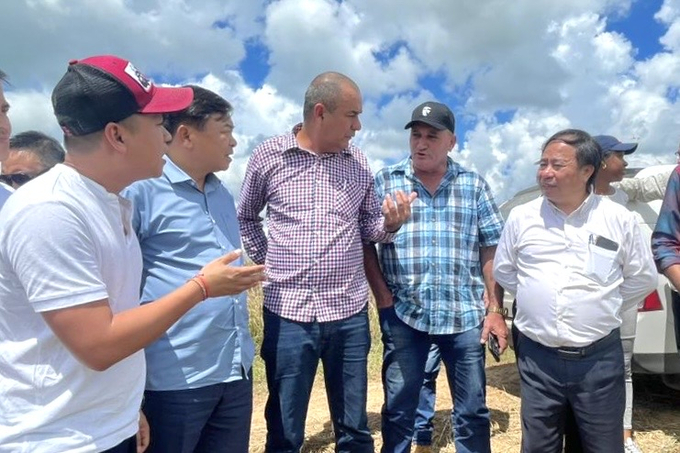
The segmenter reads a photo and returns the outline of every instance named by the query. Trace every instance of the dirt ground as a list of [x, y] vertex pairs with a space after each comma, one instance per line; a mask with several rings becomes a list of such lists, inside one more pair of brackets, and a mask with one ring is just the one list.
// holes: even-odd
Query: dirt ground
[[[680, 453], [680, 393], [668, 389], [657, 379], [644, 377], [635, 381], [634, 426], [639, 445], [644, 453]], [[520, 404], [518, 376], [514, 362], [488, 366], [487, 375], [488, 388], [487, 403], [491, 411], [492, 427], [492, 449], [495, 453], [518, 452], [521, 434], [519, 415]], [[306, 440], [302, 452], [329, 453], [334, 451], [333, 435], [328, 413], [324, 387], [321, 378], [315, 384], [306, 425]], [[438, 384], [438, 396], [435, 421], [436, 428], [434, 452], [453, 453], [455, 449], [451, 441], [451, 429], [449, 415], [452, 399], [442, 371]], [[255, 391], [253, 420], [250, 451], [254, 453], [263, 452], [266, 429], [263, 414], [267, 390], [262, 386]], [[379, 379], [369, 383], [368, 403], [369, 424], [375, 440], [376, 452], [380, 447], [380, 410], [382, 402], [382, 387]]]

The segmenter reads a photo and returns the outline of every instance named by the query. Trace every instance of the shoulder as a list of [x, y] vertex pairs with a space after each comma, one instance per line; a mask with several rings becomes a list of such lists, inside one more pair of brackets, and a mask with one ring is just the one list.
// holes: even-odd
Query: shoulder
[[288, 133], [271, 137], [265, 140], [255, 147], [252, 154], [252, 157], [259, 158], [269, 155], [283, 152], [296, 146], [296, 141], [293, 133]]
[[410, 164], [410, 159], [406, 157], [406, 159], [391, 165], [384, 167], [377, 172], [375, 176], [384, 180], [388, 180], [392, 178], [401, 178], [405, 176], [406, 170]]
[[544, 205], [545, 201], [544, 196], [538, 196], [540, 197], [531, 200], [525, 203], [518, 205], [511, 209], [511, 210], [505, 223], [518, 222], [523, 219], [527, 219], [532, 218], [540, 214], [540, 212]]
[[593, 208], [600, 210], [606, 210], [607, 213], [611, 213], [614, 215], [621, 216], [625, 218], [629, 217], [633, 217], [633, 214], [623, 205], [610, 198], [617, 194], [616, 193], [611, 196], [594, 195], [597, 198]]

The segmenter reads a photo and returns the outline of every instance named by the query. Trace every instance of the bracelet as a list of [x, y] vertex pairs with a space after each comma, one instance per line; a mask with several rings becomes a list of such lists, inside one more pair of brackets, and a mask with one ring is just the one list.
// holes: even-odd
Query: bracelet
[[210, 289], [208, 285], [207, 280], [204, 275], [204, 274], [199, 272], [194, 278], [197, 278], [201, 283], [204, 290], [205, 296], [206, 299], [210, 297]]
[[489, 306], [486, 311], [486, 315], [493, 313], [501, 314], [503, 317], [507, 317], [508, 310], [505, 308], [497, 306]]
[[208, 297], [207, 289], [204, 286], [204, 285], [198, 277], [192, 277], [192, 278], [188, 280], [188, 282], [192, 282], [199, 286], [201, 290], [203, 297], [203, 301], [207, 299]]

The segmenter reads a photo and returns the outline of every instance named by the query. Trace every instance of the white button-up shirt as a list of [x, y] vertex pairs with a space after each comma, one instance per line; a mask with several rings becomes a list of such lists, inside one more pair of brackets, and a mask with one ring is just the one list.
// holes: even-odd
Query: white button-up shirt
[[601, 196], [591, 194], [577, 210], [567, 215], [543, 197], [514, 208], [508, 218], [495, 254], [494, 271], [495, 280], [508, 291], [516, 295], [517, 303], [516, 327], [527, 337], [548, 347], [585, 346], [604, 337], [621, 324], [620, 310], [636, 304], [657, 286], [657, 275], [649, 246], [642, 235], [634, 215], [625, 208]]

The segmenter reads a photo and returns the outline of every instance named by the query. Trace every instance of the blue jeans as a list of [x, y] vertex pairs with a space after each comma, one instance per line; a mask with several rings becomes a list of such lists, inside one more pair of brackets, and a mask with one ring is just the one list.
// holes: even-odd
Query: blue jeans
[[485, 401], [486, 382], [484, 366], [485, 362], [484, 348], [480, 343], [482, 325], [462, 333], [446, 335], [433, 335], [413, 329], [398, 318], [393, 307], [379, 311], [384, 351], [382, 374], [385, 401], [382, 411], [383, 452], [409, 452], [412, 441], [417, 404], [425, 373], [425, 367], [431, 343], [437, 345], [446, 368], [447, 377], [454, 401], [453, 418], [454, 443], [458, 453], [490, 453], [490, 416]]
[[358, 453], [373, 452], [373, 441], [367, 422], [366, 402], [367, 396], [367, 358], [370, 347], [370, 336], [367, 310], [365, 306], [360, 312], [346, 319], [332, 322], [297, 322], [280, 317], [267, 309], [263, 309], [264, 333], [261, 355], [265, 363], [269, 397], [264, 411], [267, 427], [266, 452], [299, 452], [304, 441], [305, 423], [312, 388], [319, 360], [323, 363], [326, 390], [336, 441], [336, 452]]
[[252, 413], [252, 378], [248, 377], [240, 380], [193, 389], [166, 391], [146, 391], [143, 406], [143, 410], [148, 420], [151, 430], [151, 442], [147, 453], [185, 453], [214, 452], [247, 453], [249, 442]]
[[419, 400], [415, 418], [413, 441], [416, 445], [421, 445], [428, 446], [432, 444], [432, 439], [434, 428], [433, 420], [435, 415], [436, 393], [436, 383], [440, 369], [441, 363], [441, 356], [437, 344], [432, 344], [429, 351], [425, 368], [425, 372], [423, 384], [420, 391]]

